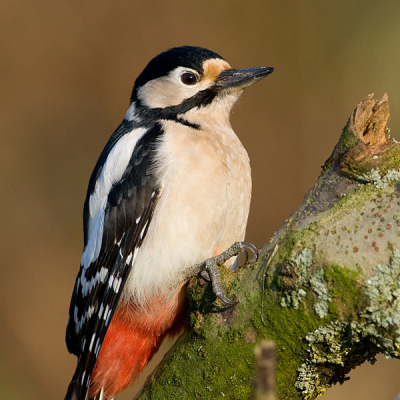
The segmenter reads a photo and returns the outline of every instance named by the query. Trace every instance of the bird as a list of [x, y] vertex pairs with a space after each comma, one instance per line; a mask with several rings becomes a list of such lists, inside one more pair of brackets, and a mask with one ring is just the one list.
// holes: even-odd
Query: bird
[[232, 304], [220, 287], [217, 270], [211, 264], [216, 260], [231, 268], [236, 264], [232, 256], [253, 247], [244, 240], [252, 191], [251, 172], [248, 154], [230, 125], [230, 111], [244, 89], [273, 72], [273, 67], [234, 69], [218, 54], [202, 47], [180, 46], [164, 51], [150, 61], [135, 81], [130, 100], [130, 105], [122, 122], [109, 139], [99, 157], [89, 181], [83, 213], [84, 249], [70, 304], [66, 335], [67, 350], [79, 359], [67, 393], [65, 400], [112, 399], [135, 380], [159, 347], [164, 337], [181, 331], [185, 324], [185, 313], [187, 301], [186, 284], [193, 273], [202, 272], [213, 284], [214, 291], [225, 303]]

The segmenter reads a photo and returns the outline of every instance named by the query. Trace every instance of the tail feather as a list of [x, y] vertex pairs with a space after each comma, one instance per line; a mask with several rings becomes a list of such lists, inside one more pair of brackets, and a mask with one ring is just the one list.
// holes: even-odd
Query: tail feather
[[104, 389], [102, 388], [100, 392], [94, 397], [90, 398], [88, 398], [88, 394], [87, 392], [84, 399], [80, 398], [78, 383], [77, 375], [76, 371], [68, 387], [67, 393], [65, 397], [65, 400], [114, 400], [114, 396], [113, 398], [106, 398], [104, 395]]
[[90, 400], [114, 400], [114, 396], [113, 398], [106, 398], [104, 394], [104, 388], [102, 388], [98, 394], [93, 398], [87, 399]]
[[81, 399], [78, 384], [78, 380], [77, 371], [75, 371], [74, 375], [68, 387], [67, 393], [64, 400], [83, 400], [85, 399]]

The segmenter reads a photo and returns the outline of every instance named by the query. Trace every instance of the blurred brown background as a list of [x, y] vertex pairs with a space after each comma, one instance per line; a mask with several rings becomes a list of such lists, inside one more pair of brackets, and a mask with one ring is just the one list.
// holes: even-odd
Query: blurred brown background
[[[62, 399], [76, 363], [65, 347], [64, 335], [69, 303], [82, 249], [82, 208], [89, 175], [107, 139], [124, 117], [134, 79], [153, 56], [170, 47], [186, 44], [203, 46], [221, 54], [236, 68], [274, 66], [276, 71], [265, 80], [247, 90], [232, 114], [232, 124], [251, 156], [254, 182], [253, 199], [247, 239], [261, 246], [297, 207], [308, 188], [312, 186], [355, 105], [371, 92], [380, 97], [388, 91], [392, 113], [391, 125], [393, 137], [400, 138], [400, 4], [397, 0], [376, 2], [362, 0], [325, 2], [319, 1], [180, 1], [52, 1], [2, 0], [0, 18], [1, 143], [0, 150], [2, 268], [0, 299], [0, 399]], [[356, 368], [350, 381], [324, 395], [324, 399], [393, 399], [400, 390], [400, 361], [381, 358], [375, 366]]]

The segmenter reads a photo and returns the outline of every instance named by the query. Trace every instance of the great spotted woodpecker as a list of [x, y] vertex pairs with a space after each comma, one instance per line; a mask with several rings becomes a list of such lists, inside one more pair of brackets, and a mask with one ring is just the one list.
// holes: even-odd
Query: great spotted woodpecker
[[67, 349], [78, 357], [78, 364], [66, 396], [67, 400], [110, 399], [134, 381], [157, 349], [166, 334], [179, 328], [185, 314], [185, 285], [190, 275], [205, 268], [211, 278], [216, 294], [229, 304], [218, 284], [216, 269], [209, 262], [200, 264], [202, 260], [232, 263], [228, 258], [244, 249], [246, 242], [238, 243], [227, 252], [221, 253], [233, 243], [244, 239], [251, 197], [251, 179], [248, 155], [231, 127], [229, 119], [230, 111], [243, 89], [271, 73], [273, 68], [234, 69], [219, 55], [203, 48], [184, 46], [164, 51], [150, 62], [136, 80], [132, 93], [130, 106], [123, 121], [108, 141], [98, 160], [90, 179], [84, 209], [84, 250], [71, 301], [66, 336]]

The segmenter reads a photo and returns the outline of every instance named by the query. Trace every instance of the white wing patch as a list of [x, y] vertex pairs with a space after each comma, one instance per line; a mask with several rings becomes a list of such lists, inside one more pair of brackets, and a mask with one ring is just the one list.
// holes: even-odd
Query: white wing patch
[[102, 241], [104, 225], [104, 217], [108, 196], [112, 188], [122, 177], [128, 165], [135, 147], [137, 143], [147, 130], [146, 128], [137, 128], [121, 137], [111, 150], [103, 167], [99, 177], [95, 185], [95, 189], [89, 199], [88, 241], [82, 256], [81, 263], [84, 269], [88, 268], [90, 264], [98, 258], [100, 252]]

